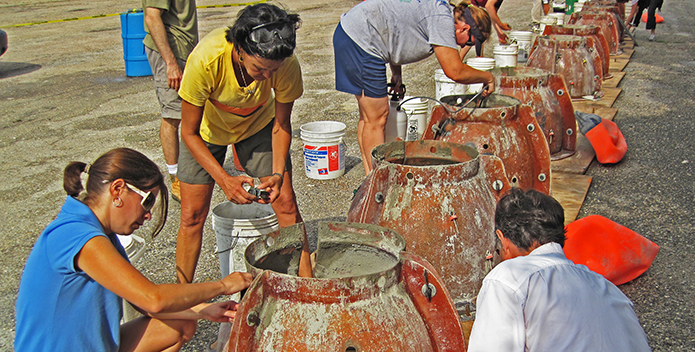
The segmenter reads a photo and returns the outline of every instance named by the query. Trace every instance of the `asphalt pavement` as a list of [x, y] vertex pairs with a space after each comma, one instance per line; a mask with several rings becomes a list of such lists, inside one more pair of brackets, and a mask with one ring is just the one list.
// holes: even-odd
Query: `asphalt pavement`
[[[119, 17], [110, 15], [141, 6], [140, 1], [47, 0], [41, 3], [0, 1], [0, 27], [8, 33], [9, 49], [0, 59], [0, 269], [4, 278], [0, 283], [0, 350], [11, 350], [14, 333], [14, 305], [24, 263], [39, 233], [57, 214], [65, 198], [62, 183], [62, 170], [73, 159], [88, 162], [114, 147], [129, 147], [142, 151], [165, 169], [159, 143], [159, 113], [151, 77], [125, 77]], [[657, 41], [648, 41], [643, 22], [635, 34], [639, 44], [625, 70], [620, 96], [612, 107], [620, 109], [614, 120], [626, 138], [629, 152], [618, 165], [600, 165], [595, 160], [586, 173], [594, 178], [578, 217], [600, 214], [641, 234], [661, 247], [652, 267], [640, 277], [620, 287], [632, 300], [653, 351], [695, 351], [695, 214], [695, 138], [695, 47], [694, 42], [695, 8], [690, 0], [666, 0], [660, 13], [666, 20], [657, 26]], [[356, 137], [358, 115], [355, 98], [334, 90], [332, 34], [341, 14], [361, 1], [313, 0], [289, 0], [281, 2], [289, 11], [299, 13], [304, 23], [298, 33], [297, 56], [302, 66], [306, 93], [295, 103], [292, 119], [295, 136], [291, 149], [295, 184], [301, 213], [311, 229], [321, 220], [344, 220], [354, 191], [365, 178]], [[316, 180], [305, 177], [298, 128], [304, 123], [323, 120], [341, 121], [347, 124], [346, 174], [334, 180]], [[136, 265], [149, 278], [157, 283], [174, 282], [175, 239], [180, 213], [179, 204], [171, 202], [167, 226]], [[434, 96], [434, 70], [440, 66], [434, 57], [404, 67], [403, 76], [411, 95]], [[208, 221], [196, 280], [202, 281], [219, 279], [219, 269], [215, 249], [215, 235]], [[199, 8], [200, 35], [232, 22], [240, 6]], [[499, 13], [514, 29], [529, 30], [531, 0], [506, 0]], [[198, 351], [216, 339], [217, 324], [201, 322], [196, 337], [183, 350]], [[198, 6], [231, 4], [223, 0], [198, 0]], [[212, 205], [223, 202], [223, 194], [216, 188]], [[74, 18], [80, 19], [21, 26], [16, 25]], [[486, 45], [485, 55], [491, 58], [491, 45]], [[230, 159], [226, 169], [235, 172]]]

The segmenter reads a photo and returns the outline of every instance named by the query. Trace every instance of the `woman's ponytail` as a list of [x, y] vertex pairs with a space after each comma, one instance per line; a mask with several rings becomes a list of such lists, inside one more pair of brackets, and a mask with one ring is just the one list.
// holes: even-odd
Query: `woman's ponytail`
[[87, 164], [82, 162], [70, 162], [64, 170], [64, 174], [63, 187], [68, 195], [74, 197], [78, 197], [84, 189], [81, 179], [81, 175], [85, 170], [87, 168]]

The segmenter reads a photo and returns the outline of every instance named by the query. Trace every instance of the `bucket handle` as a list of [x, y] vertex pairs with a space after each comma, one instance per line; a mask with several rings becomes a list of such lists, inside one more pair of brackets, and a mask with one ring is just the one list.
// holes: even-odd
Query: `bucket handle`
[[219, 254], [230, 251], [235, 248], [237, 244], [242, 231], [242, 230], [237, 229], [233, 229], [231, 232], [231, 236], [233, 240], [229, 248], [224, 249], [216, 251], [216, 254]]

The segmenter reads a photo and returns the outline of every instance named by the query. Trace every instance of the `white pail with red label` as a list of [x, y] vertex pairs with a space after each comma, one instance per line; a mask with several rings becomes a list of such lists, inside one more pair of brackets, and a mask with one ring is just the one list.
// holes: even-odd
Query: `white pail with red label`
[[313, 179], [331, 179], [336, 178], [344, 174], [345, 170], [345, 152], [346, 148], [343, 138], [345, 134], [346, 126], [344, 123], [333, 121], [318, 121], [305, 124], [300, 127], [300, 137], [303, 143], [303, 151], [306, 176]]

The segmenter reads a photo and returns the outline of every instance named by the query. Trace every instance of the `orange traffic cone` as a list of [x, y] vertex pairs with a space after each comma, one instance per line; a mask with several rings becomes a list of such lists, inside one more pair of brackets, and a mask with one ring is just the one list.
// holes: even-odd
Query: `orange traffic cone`
[[591, 270], [602, 275], [607, 279], [617, 285], [631, 281], [646, 271], [650, 266], [659, 251], [659, 246], [637, 233], [600, 215], [593, 215], [574, 221], [566, 226], [566, 235], [567, 239], [563, 248], [567, 258], [577, 264], [585, 265]]
[[627, 151], [627, 145], [624, 137], [616, 124], [609, 120], [603, 119], [597, 115], [575, 111], [575, 115], [580, 130], [589, 141], [594, 149], [598, 161], [603, 164], [610, 163], [617, 163], [623, 158]]
[[[655, 14], [655, 17], [656, 23], [662, 23], [664, 20], [664, 18], [658, 14]], [[646, 23], [648, 20], [648, 13], [645, 12], [641, 17], [641, 21]]]

